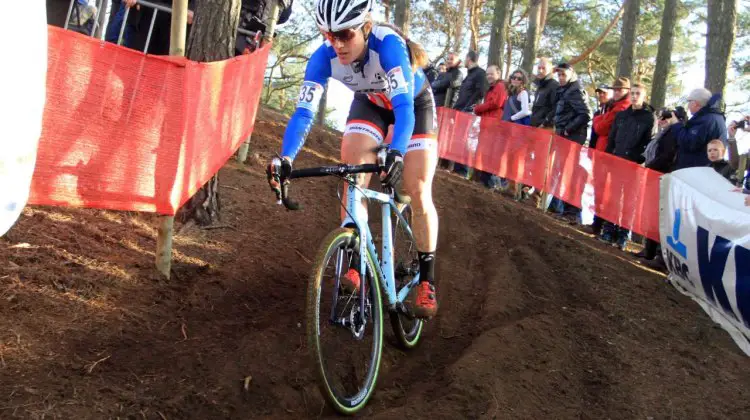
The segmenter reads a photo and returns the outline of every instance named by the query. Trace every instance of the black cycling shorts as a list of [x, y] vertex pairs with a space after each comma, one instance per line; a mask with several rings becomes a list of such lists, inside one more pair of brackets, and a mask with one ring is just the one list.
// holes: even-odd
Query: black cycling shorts
[[[387, 98], [384, 94], [373, 94], [355, 93], [350, 109], [344, 134], [355, 133], [368, 135], [380, 145], [387, 136], [389, 126], [395, 123], [394, 113]], [[434, 98], [430, 88], [426, 85], [414, 100], [415, 125], [406, 151], [434, 149], [437, 153], [437, 122]]]

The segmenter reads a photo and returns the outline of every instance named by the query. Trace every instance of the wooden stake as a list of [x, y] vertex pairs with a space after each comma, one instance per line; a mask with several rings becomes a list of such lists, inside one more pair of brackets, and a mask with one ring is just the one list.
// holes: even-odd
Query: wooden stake
[[[160, 216], [159, 221], [156, 256], [155, 262], [157, 269], [165, 278], [169, 279], [171, 270], [172, 248], [174, 229], [174, 216]], [[170, 38], [170, 55], [175, 56], [185, 56], [186, 33], [187, 23], [188, 0], [173, 0], [172, 5], [172, 14]]]
[[237, 161], [240, 163], [244, 163], [246, 161], [249, 150], [249, 148], [251, 136], [248, 136], [244, 143], [241, 145], [238, 151], [237, 157]]
[[540, 200], [538, 204], [539, 209], [546, 213], [547, 209], [547, 180], [549, 174], [550, 166], [550, 156], [552, 148], [553, 138], [554, 140], [554, 134], [550, 137], [550, 141], [548, 147], [548, 152], [546, 158], [545, 169], [544, 174], [543, 187], [540, 192]]

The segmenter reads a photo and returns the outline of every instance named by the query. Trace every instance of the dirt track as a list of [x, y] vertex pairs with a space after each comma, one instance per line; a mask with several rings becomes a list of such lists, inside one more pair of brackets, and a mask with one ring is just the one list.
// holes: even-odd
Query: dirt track
[[[175, 275], [171, 281], [162, 281], [152, 273], [156, 218], [147, 214], [31, 207], [0, 243], [0, 392], [0, 418], [133, 419], [295, 418], [333, 415], [319, 396], [306, 355], [303, 322], [305, 282], [317, 244], [336, 223], [338, 213], [333, 180], [302, 180], [293, 185], [295, 194], [307, 206], [302, 213], [289, 213], [276, 206], [265, 183], [261, 163], [276, 149], [285, 124], [269, 112], [261, 113], [254, 138], [258, 155], [243, 167], [230, 162], [222, 171], [223, 228], [208, 230], [189, 228], [176, 237]], [[421, 347], [407, 354], [387, 345], [377, 391], [363, 414], [379, 418], [635, 418], [750, 418], [750, 360], [692, 302], [665, 283], [663, 276], [639, 268], [629, 257], [531, 209], [442, 172], [436, 179], [434, 192], [441, 222], [438, 271], [439, 316], [428, 324]], [[321, 164], [338, 155], [338, 139], [315, 129], [296, 166]], [[243, 379], [252, 376], [248, 391], [243, 390]], [[315, 205], [314, 194], [326, 198]]]

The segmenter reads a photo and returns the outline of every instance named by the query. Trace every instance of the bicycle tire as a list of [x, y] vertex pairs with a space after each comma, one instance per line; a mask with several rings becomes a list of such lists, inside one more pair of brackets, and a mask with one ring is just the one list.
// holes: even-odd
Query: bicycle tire
[[[371, 304], [370, 322], [365, 325], [365, 329], [370, 328], [373, 335], [369, 361], [363, 383], [354, 395], [343, 395], [332, 383], [335, 379], [332, 373], [327, 371], [324, 352], [321, 342], [321, 300], [324, 295], [323, 286], [327, 264], [341, 249], [359, 252], [359, 237], [356, 231], [346, 228], [340, 228], [331, 232], [323, 241], [315, 260], [307, 294], [307, 306], [306, 315], [308, 346], [321, 393], [329, 404], [339, 413], [350, 415], [356, 413], [366, 405], [376, 386], [382, 354], [383, 338], [383, 310], [378, 275], [374, 269], [374, 258], [367, 251], [368, 275], [363, 283]], [[350, 348], [337, 347], [339, 352], [347, 352]], [[337, 326], [339, 333], [347, 327]]]
[[[424, 320], [417, 318], [410, 318], [396, 310], [389, 312], [390, 323], [396, 337], [398, 344], [402, 349], [409, 350], [414, 348], [418, 345], [424, 325]], [[400, 221], [398, 218], [394, 226], [393, 239], [394, 237], [394, 265], [397, 267], [404, 264], [410, 264], [413, 262], [405, 260], [412, 258], [408, 255], [412, 251], [398, 252], [404, 250], [398, 248], [403, 246], [403, 240], [399, 238], [398, 231], [401, 225]], [[400, 210], [406, 221], [411, 224], [411, 207], [407, 205]], [[397, 278], [397, 293], [409, 279], [400, 281], [400, 283]], [[413, 251], [416, 257], [416, 247]], [[409, 236], [404, 232], [404, 237]]]

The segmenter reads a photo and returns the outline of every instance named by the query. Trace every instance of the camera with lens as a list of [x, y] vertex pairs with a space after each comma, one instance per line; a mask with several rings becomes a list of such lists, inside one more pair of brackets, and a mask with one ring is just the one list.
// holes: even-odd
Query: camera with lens
[[673, 116], [673, 112], [670, 110], [664, 109], [661, 113], [660, 119], [665, 120], [671, 119]]
[[739, 121], [735, 121], [734, 123], [737, 129], [741, 129], [743, 130], [745, 129], [748, 122], [746, 119], [743, 119]]

